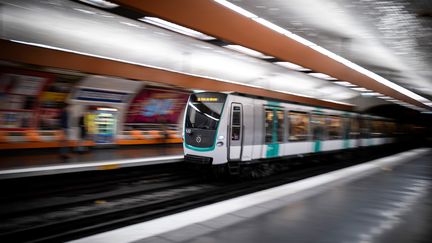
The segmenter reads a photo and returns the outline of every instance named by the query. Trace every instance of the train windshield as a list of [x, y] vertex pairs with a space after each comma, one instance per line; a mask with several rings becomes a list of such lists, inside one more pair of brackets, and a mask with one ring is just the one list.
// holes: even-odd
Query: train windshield
[[209, 130], [216, 130], [221, 116], [222, 111], [226, 98], [226, 94], [216, 93], [201, 93], [197, 94], [191, 94], [187, 108], [186, 119], [185, 124], [186, 128], [193, 128]]

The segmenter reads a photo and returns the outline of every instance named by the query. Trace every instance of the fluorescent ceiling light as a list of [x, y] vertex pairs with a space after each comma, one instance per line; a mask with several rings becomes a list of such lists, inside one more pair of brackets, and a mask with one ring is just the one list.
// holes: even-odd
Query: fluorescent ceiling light
[[73, 8], [74, 10], [84, 13], [93, 15], [91, 14], [95, 14], [95, 12], [79, 8]]
[[238, 13], [246, 17], [251, 18], [257, 18], [258, 16], [246, 10], [231, 3], [227, 1], [223, 0], [216, 0], [214, 1]]
[[302, 37], [290, 32], [284, 34], [286, 35], [286, 36], [298, 42], [307, 46], [313, 47], [311, 46], [316, 46], [316, 44]]
[[131, 27], [139, 27], [139, 25], [137, 24], [126, 22], [121, 21], [120, 23]]
[[345, 105], [354, 106], [354, 104], [344, 102], [336, 101], [328, 99], [321, 99], [324, 101], [335, 103]]
[[245, 54], [256, 57], [261, 58], [273, 58], [270, 56], [268, 56], [260, 52], [253, 50], [249, 48], [244, 47], [240, 45], [227, 45], [223, 47], [225, 47], [229, 49], [237, 51], [242, 53]]
[[289, 62], [274, 62], [274, 63], [283, 67], [298, 71], [311, 71], [311, 69], [306, 68], [296, 64]]
[[380, 97], [376, 97], [378, 98], [386, 100], [390, 100], [394, 98], [386, 96], [385, 96], [378, 96]]
[[290, 32], [279, 26], [270, 22], [269, 21], [262, 18], [254, 18], [252, 19], [259, 23], [273, 30], [282, 34], [285, 34], [290, 33]]
[[204, 90], [192, 90], [193, 93], [197, 93], [206, 92]]
[[358, 72], [363, 74], [376, 81], [398, 92], [418, 101], [424, 104], [427, 102], [431, 102], [429, 100], [416, 94], [413, 92], [394, 83], [368, 70], [350, 61], [319, 46], [311, 46], [311, 48], [316, 50], [321, 53], [328, 56], [333, 59]]
[[304, 94], [302, 94], [291, 92], [284, 90], [272, 90], [274, 91], [287, 94], [299, 96], [309, 98], [316, 99], [316, 97]]
[[355, 87], [358, 85], [355, 85], [349, 82], [345, 81], [335, 81], [337, 82], [332, 82], [335, 84], [347, 87]]
[[172, 31], [186, 35], [202, 40], [211, 40], [215, 39], [215, 38], [202, 33], [182, 26], [175, 24], [171, 22], [167, 21], [154, 17], [143, 17], [145, 18], [140, 18], [139, 20], [147, 23], [161, 27]]
[[117, 111], [117, 109], [116, 108], [112, 108], [98, 107], [97, 110], [102, 111]]
[[359, 87], [355, 87], [357, 88], [350, 88], [350, 89], [361, 92], [370, 92], [372, 91], [365, 88]]
[[375, 92], [364, 92], [360, 94], [363, 96], [378, 96], [382, 95], [382, 94]]
[[340, 63], [358, 72], [363, 74], [372, 79], [386, 86], [391, 88], [396, 91], [403, 94], [424, 104], [428, 103], [427, 106], [432, 107], [431, 101], [415, 93], [392, 82], [362, 67], [318, 45], [284, 29], [264, 19], [260, 18], [256, 15], [225, 0], [215, 0], [215, 1], [236, 12], [254, 20], [279, 33], [282, 33], [288, 37], [300, 43], [313, 49], [322, 54], [327, 56]]
[[110, 2], [111, 1], [101, 0], [79, 0], [82, 2], [95, 6], [107, 9], [110, 9], [118, 7], [120, 5]]
[[320, 73], [308, 73], [308, 75], [318, 78], [328, 80], [337, 80], [337, 79], [326, 74]]

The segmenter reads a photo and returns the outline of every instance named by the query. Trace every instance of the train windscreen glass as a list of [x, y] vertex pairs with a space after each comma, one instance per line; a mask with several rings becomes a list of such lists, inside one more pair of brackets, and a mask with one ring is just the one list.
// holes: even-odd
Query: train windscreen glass
[[226, 99], [226, 95], [218, 93], [202, 93], [198, 94], [192, 94], [190, 97], [189, 102], [187, 107], [187, 111], [185, 124], [186, 128], [192, 128], [208, 130], [216, 130], [220, 119], [224, 103]]

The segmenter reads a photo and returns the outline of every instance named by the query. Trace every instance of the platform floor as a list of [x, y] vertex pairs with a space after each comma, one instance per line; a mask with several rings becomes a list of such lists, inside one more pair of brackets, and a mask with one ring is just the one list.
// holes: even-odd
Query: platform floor
[[432, 236], [432, 148], [413, 150], [321, 175], [210, 205], [122, 228], [73, 241], [74, 243], [105, 242], [161, 243], [178, 242], [209, 243], [224, 242], [251, 243], [257, 242], [330, 242], [357, 242], [361, 243], [372, 242], [431, 242]]
[[69, 157], [66, 159], [61, 157], [58, 149], [46, 149], [9, 152], [0, 154], [0, 179], [7, 177], [14, 173], [14, 177], [25, 176], [38, 175], [42, 172], [45, 174], [65, 172], [81, 171], [95, 169], [111, 169], [121, 167], [118, 165], [137, 166], [146, 163], [153, 164], [151, 160], [165, 162], [171, 158], [177, 160], [183, 156], [183, 149], [181, 144], [166, 144], [162, 145], [140, 145], [127, 147], [101, 148], [94, 148], [83, 153], [79, 153], [70, 149], [68, 153]]
[[[186, 242], [197, 243], [226, 242], [248, 243], [275, 242], [357, 242], [361, 243], [372, 242], [432, 242], [432, 152], [428, 154], [393, 169], [384, 170], [381, 172], [351, 183], [335, 187], [323, 193], [294, 203], [268, 213], [196, 238]], [[169, 239], [177, 241], [173, 238]]]

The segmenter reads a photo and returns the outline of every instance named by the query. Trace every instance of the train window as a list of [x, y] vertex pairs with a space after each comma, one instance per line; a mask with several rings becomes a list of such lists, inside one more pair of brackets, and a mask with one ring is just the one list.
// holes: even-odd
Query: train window
[[273, 109], [266, 109], [265, 112], [265, 128], [266, 134], [265, 139], [265, 143], [278, 143], [283, 142], [284, 136], [284, 112], [283, 110]]
[[343, 117], [342, 119], [341, 117], [342, 125], [342, 133], [341, 135], [343, 139], [345, 139], [349, 138], [350, 130], [351, 127], [350, 126], [351, 119], [347, 117]]
[[289, 141], [303, 141], [308, 140], [309, 126], [309, 116], [307, 113], [293, 112], [289, 112], [289, 120], [290, 128]]
[[389, 137], [395, 136], [394, 135], [396, 132], [396, 124], [393, 122], [386, 122], [387, 134], [388, 138]]
[[277, 142], [283, 142], [284, 136], [284, 111], [282, 110], [276, 110], [277, 126]]
[[380, 137], [384, 136], [384, 130], [385, 128], [384, 121], [378, 120], [374, 120], [373, 119], [371, 128], [372, 132], [372, 137]]
[[355, 118], [352, 118], [351, 121], [350, 127], [350, 131], [349, 138], [354, 139], [355, 139], [359, 138], [360, 132], [360, 127], [359, 120]]
[[232, 127], [231, 140], [234, 141], [240, 140], [240, 127]]
[[[234, 125], [239, 126], [240, 124], [240, 119], [241, 115], [240, 111], [233, 111], [232, 125]], [[237, 108], [236, 106], [235, 108]]]
[[325, 122], [325, 118], [323, 115], [319, 115], [315, 114], [311, 116], [311, 120], [312, 138], [314, 140], [325, 140], [326, 138]]
[[273, 118], [274, 114], [272, 109], [266, 109], [265, 112], [265, 143], [272, 143], [273, 135], [273, 129], [274, 125]]
[[326, 121], [328, 133], [328, 139], [341, 139], [342, 135], [341, 133], [342, 129], [342, 122], [340, 117], [334, 116], [328, 116], [327, 118], [326, 116]]
[[241, 127], [240, 129], [241, 123], [241, 114], [240, 107], [236, 106], [237, 107], [233, 107], [232, 118], [231, 139], [232, 141], [236, 141], [240, 140], [241, 132]]
[[201, 94], [191, 94], [187, 107], [185, 124], [186, 128], [194, 128], [208, 130], [216, 130], [219, 123], [220, 116], [221, 116], [224, 103], [226, 98], [226, 94], [206, 93]]
[[360, 120], [360, 129], [361, 137], [364, 138], [369, 138], [370, 128], [370, 120], [366, 119], [368, 118], [364, 118]]

